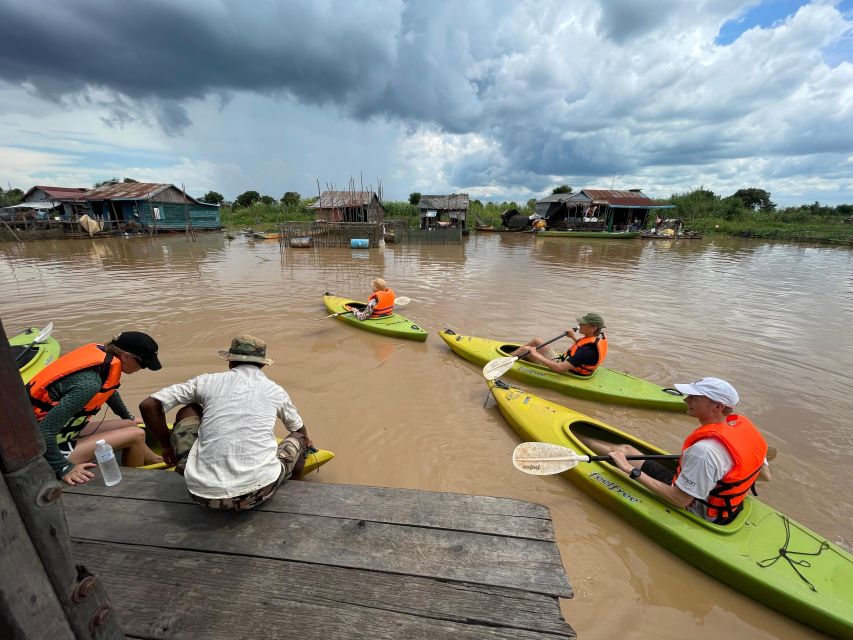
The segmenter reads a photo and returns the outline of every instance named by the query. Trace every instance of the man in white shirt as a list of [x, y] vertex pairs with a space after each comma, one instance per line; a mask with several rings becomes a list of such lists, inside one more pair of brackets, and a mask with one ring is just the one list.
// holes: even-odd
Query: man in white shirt
[[733, 414], [733, 407], [740, 401], [737, 392], [729, 383], [718, 378], [707, 377], [691, 384], [676, 384], [675, 388], [684, 395], [688, 414], [698, 420], [699, 426], [685, 440], [678, 468], [674, 471], [652, 460], [627, 460], [626, 456], [643, 454], [629, 444], [616, 447], [609, 443], [595, 442], [592, 448], [610, 456], [616, 466], [635, 480], [671, 504], [688, 509], [701, 517], [719, 524], [725, 524], [733, 520], [739, 511], [743, 501], [757, 479], [769, 479], [766, 456], [768, 447], [757, 428], [744, 416]]
[[[210, 508], [240, 511], [251, 508], [272, 497], [279, 486], [304, 465], [304, 453], [311, 443], [302, 420], [286, 391], [279, 385], [267, 378], [261, 368], [274, 362], [266, 356], [266, 342], [252, 336], [240, 335], [232, 340], [230, 349], [218, 354], [230, 363], [228, 372], [201, 375], [186, 382], [170, 386], [145, 399], [140, 405], [140, 413], [146, 425], [161, 442], [163, 459], [168, 464], [178, 463], [178, 471], [182, 469], [190, 495], [197, 502]], [[290, 434], [278, 445], [274, 432], [276, 418], [281, 419]], [[178, 411], [172, 433], [167, 429], [165, 414], [178, 405], [185, 405]]]

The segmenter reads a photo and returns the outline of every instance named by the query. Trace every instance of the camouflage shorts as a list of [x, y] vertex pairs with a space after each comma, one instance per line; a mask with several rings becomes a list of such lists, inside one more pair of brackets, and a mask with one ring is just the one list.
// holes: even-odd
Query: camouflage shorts
[[277, 480], [270, 484], [249, 493], [229, 498], [213, 499], [196, 496], [190, 493], [191, 498], [196, 502], [211, 509], [240, 511], [250, 509], [258, 505], [272, 497], [281, 484], [290, 478], [297, 461], [305, 454], [305, 437], [300, 433], [292, 433], [278, 445], [277, 456], [281, 465], [281, 472]]

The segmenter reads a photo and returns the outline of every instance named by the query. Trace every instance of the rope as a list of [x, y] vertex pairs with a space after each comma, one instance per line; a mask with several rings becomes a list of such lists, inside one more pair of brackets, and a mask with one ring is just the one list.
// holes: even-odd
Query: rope
[[765, 568], [769, 567], [776, 563], [780, 558], [784, 558], [795, 572], [809, 587], [814, 592], [818, 592], [814, 586], [800, 571], [797, 566], [809, 568], [813, 565], [807, 560], [799, 560], [791, 558], [792, 555], [807, 556], [818, 556], [825, 550], [829, 549], [830, 546], [828, 541], [823, 540], [816, 552], [805, 552], [789, 551], [787, 547], [790, 541], [790, 522], [787, 516], [779, 514], [783, 521], [786, 535], [784, 544], [779, 550], [779, 554], [775, 557], [766, 559], [757, 563], [760, 567]]

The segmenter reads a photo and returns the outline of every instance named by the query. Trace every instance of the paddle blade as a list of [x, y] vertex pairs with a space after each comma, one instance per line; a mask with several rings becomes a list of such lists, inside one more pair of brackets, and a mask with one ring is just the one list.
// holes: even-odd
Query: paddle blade
[[53, 327], [53, 322], [49, 322], [38, 334], [33, 342], [36, 343], [40, 342], [46, 339], [51, 335]]
[[514, 356], [510, 357], [502, 357], [489, 361], [483, 368], [483, 375], [487, 380], [492, 381], [500, 377], [510, 370], [514, 362], [518, 360], [518, 356]]
[[395, 306], [404, 306], [410, 303], [411, 299], [409, 297], [403, 296], [399, 296], [401, 297], [396, 297], [394, 302]]
[[526, 473], [534, 475], [550, 475], [560, 473], [573, 468], [579, 463], [588, 461], [590, 457], [579, 455], [570, 449], [554, 444], [538, 442], [526, 442], [517, 446], [513, 453], [513, 463], [516, 468]]

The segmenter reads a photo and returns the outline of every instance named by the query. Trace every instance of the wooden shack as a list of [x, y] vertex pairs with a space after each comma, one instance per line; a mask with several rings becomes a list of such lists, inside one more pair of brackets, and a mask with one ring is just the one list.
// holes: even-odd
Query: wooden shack
[[384, 209], [376, 193], [372, 191], [323, 191], [315, 203], [308, 207], [314, 211], [317, 220], [327, 222], [345, 222], [381, 224], [384, 220]]
[[466, 229], [469, 203], [468, 194], [437, 195], [422, 195], [418, 205], [420, 220], [420, 229], [427, 229], [447, 227]]

